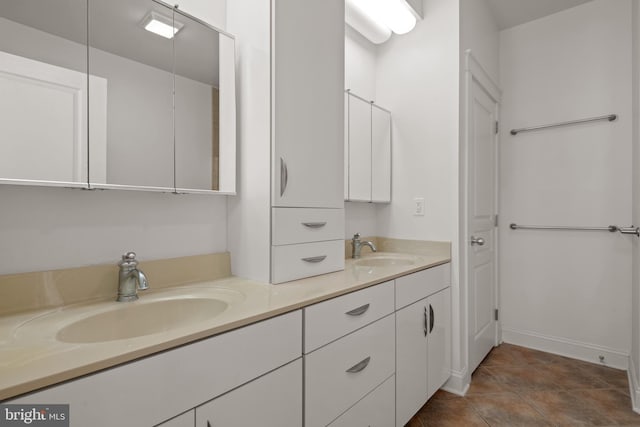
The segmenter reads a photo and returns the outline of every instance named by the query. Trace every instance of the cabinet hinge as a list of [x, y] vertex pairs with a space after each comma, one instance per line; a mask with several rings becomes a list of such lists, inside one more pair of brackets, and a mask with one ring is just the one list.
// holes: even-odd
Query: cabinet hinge
[[494, 227], [498, 227], [499, 221], [499, 216], [500, 215], [496, 214], [494, 220]]
[[495, 133], [498, 134], [499, 132], [499, 122], [497, 121], [495, 121]]
[[499, 311], [500, 310], [496, 309], [494, 311], [494, 317], [495, 321], [498, 321], [499, 319]]

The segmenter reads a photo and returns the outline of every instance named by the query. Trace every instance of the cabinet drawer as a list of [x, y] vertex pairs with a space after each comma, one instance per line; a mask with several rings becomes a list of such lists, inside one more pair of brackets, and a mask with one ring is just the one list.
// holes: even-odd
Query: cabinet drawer
[[195, 427], [212, 427], [216, 426], [233, 427], [265, 426], [270, 427], [298, 427], [302, 425], [302, 358], [291, 363], [200, 406], [195, 409], [196, 417]]
[[344, 240], [331, 241], [279, 246], [272, 246], [272, 283], [276, 284], [298, 279], [327, 273], [344, 269]]
[[304, 352], [308, 353], [351, 332], [394, 312], [394, 291], [393, 280], [380, 284], [304, 308], [304, 331], [305, 335], [304, 346]]
[[382, 384], [328, 426], [329, 427], [385, 427], [394, 426], [395, 421], [394, 416], [394, 411], [390, 410], [395, 400], [395, 376], [391, 376]]
[[305, 427], [326, 426], [394, 373], [395, 365], [395, 325], [394, 316], [390, 315], [382, 319], [305, 356]]
[[424, 270], [405, 276], [396, 279], [395, 295], [396, 309], [401, 308], [450, 286], [451, 282], [450, 262]]
[[71, 418], [71, 427], [151, 426], [191, 409], [198, 404], [207, 401], [291, 361], [300, 357], [302, 345], [302, 327], [301, 310], [290, 313], [257, 323], [152, 356], [145, 358], [21, 397], [10, 403], [24, 404], [45, 402], [49, 404], [70, 404]]
[[287, 208], [272, 208], [272, 245], [282, 245], [313, 242], [322, 241], [344, 239], [344, 209]]

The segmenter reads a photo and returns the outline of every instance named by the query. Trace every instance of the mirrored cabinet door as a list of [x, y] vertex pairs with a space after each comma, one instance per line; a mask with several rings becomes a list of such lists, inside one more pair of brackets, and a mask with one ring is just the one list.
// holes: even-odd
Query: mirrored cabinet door
[[150, 0], [89, 0], [89, 65], [90, 119], [89, 136], [90, 158], [90, 186], [98, 188], [139, 187], [152, 190], [174, 191], [173, 52], [173, 8]]
[[349, 167], [348, 176], [348, 199], [351, 201], [371, 201], [371, 103], [349, 94], [348, 138], [349, 149], [348, 162]]
[[75, 187], [86, 187], [88, 168], [87, 134], [88, 122], [87, 46], [86, 0], [60, 0], [56, 1], [26, 0], [0, 0], [0, 183], [27, 184]]
[[371, 202], [391, 202], [391, 113], [374, 104], [371, 107], [371, 166], [372, 170], [371, 179]]
[[234, 39], [198, 20], [174, 10], [174, 19], [176, 27], [180, 29], [174, 38], [175, 58], [175, 153], [176, 191], [212, 191], [235, 192], [235, 106]]
[[348, 113], [346, 123], [345, 156], [345, 200], [350, 201], [355, 201], [381, 203], [387, 203], [391, 201], [391, 113], [385, 109], [352, 93], [347, 91], [347, 107]]

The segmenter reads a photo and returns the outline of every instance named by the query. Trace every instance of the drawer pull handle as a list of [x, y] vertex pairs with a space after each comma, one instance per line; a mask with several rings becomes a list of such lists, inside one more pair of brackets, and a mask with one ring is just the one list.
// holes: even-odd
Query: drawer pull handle
[[366, 304], [359, 307], [349, 311], [345, 313], [346, 315], [353, 316], [358, 316], [363, 314], [369, 309], [370, 305], [371, 304]]
[[327, 223], [325, 222], [303, 222], [302, 225], [309, 228], [315, 229], [324, 227]]
[[207, 427], [212, 427], [212, 426], [209, 420], [207, 420]]
[[322, 261], [328, 257], [325, 255], [321, 255], [323, 256], [318, 256], [312, 257], [302, 258], [303, 261], [311, 263], [318, 263]]
[[366, 368], [370, 362], [371, 358], [372, 357], [368, 357], [363, 360], [347, 370], [346, 372], [352, 373], [356, 373], [360, 372]]

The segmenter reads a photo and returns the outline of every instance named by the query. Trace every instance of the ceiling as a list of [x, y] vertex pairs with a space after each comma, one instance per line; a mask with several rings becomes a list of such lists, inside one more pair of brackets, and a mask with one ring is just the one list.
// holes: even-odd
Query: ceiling
[[506, 29], [550, 15], [591, 1], [592, 0], [487, 0], [500, 30]]

